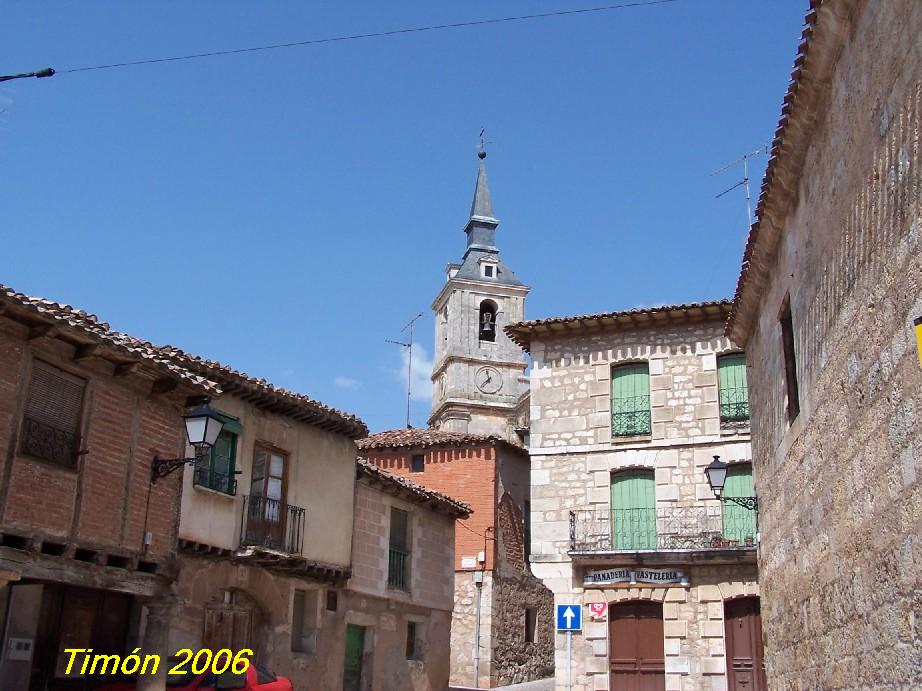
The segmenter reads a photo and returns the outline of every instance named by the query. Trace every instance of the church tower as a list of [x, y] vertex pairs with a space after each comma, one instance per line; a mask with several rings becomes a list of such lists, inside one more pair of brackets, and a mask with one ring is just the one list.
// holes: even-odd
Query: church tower
[[499, 222], [494, 216], [485, 163], [486, 151], [479, 151], [480, 163], [469, 220], [466, 225], [467, 246], [461, 264], [447, 264], [447, 282], [432, 305], [435, 316], [435, 350], [433, 372], [433, 405], [429, 423], [431, 428], [447, 431], [492, 434], [514, 440], [513, 419], [517, 404], [528, 387], [523, 375], [526, 365], [524, 354], [503, 331], [504, 326], [524, 319], [524, 302], [529, 290], [502, 261], [496, 243], [496, 232]]

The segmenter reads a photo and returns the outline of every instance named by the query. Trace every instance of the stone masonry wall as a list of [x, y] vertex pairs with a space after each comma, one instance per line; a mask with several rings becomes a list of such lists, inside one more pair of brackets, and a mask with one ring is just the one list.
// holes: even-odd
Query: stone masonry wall
[[[922, 3], [912, 0], [882, 2], [826, 2], [820, 11], [806, 71], [825, 61], [831, 66], [791, 114], [806, 124], [803, 142], [804, 166], [799, 178], [784, 181], [793, 196], [785, 212], [766, 219], [762, 235], [781, 234], [776, 253], [770, 259], [766, 280], [751, 287], [758, 299], [757, 312], [748, 316], [755, 462], [760, 485], [771, 489], [762, 496], [762, 574], [767, 670], [771, 689], [896, 689], [922, 686], [922, 446], [922, 378], [912, 332], [912, 319], [922, 315], [922, 150], [919, 145], [922, 92]], [[786, 295], [790, 295], [801, 402], [800, 416], [788, 424], [782, 348], [778, 316]]]
[[[738, 350], [723, 334], [722, 321], [666, 325], [653, 329], [612, 331], [532, 343], [533, 364], [531, 396], [531, 555], [533, 571], [554, 593], [556, 603], [623, 602], [637, 599], [663, 602], [667, 690], [724, 691], [727, 687], [724, 642], [723, 601], [736, 597], [757, 596], [754, 547], [738, 552], [739, 562], [701, 566], [680, 561], [670, 565], [685, 569], [690, 586], [583, 588], [584, 566], [570, 559], [570, 512], [606, 512], [610, 507], [611, 474], [626, 468], [648, 468], [654, 471], [658, 531], [673, 530], [679, 535], [722, 531], [722, 505], [714, 498], [703, 471], [715, 454], [730, 463], [750, 461], [749, 428], [720, 424], [718, 403], [717, 356]], [[622, 439], [611, 435], [611, 370], [616, 363], [646, 361], [650, 371], [652, 434]], [[582, 691], [609, 689], [609, 655], [607, 622], [594, 622], [573, 639], [573, 688]], [[565, 636], [556, 635], [556, 688], [565, 689]]]

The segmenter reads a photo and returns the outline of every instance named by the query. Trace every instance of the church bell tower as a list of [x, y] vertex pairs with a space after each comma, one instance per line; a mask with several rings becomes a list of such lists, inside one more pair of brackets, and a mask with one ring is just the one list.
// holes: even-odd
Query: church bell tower
[[447, 281], [432, 305], [435, 316], [435, 352], [432, 376], [433, 388], [433, 405], [429, 423], [431, 428], [449, 431], [496, 435], [513, 439], [513, 417], [516, 405], [528, 388], [523, 376], [526, 365], [524, 353], [503, 331], [504, 326], [524, 319], [524, 303], [529, 290], [503, 262], [496, 244], [496, 232], [499, 222], [494, 216], [485, 163], [486, 151], [479, 151], [480, 162], [469, 219], [464, 229], [467, 237], [466, 250], [460, 264], [447, 264]]

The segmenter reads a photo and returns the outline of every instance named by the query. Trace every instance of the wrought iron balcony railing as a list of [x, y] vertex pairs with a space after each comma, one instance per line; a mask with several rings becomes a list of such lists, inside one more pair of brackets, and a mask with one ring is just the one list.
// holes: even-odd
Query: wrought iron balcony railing
[[388, 576], [387, 585], [392, 588], [407, 591], [409, 583], [409, 575], [410, 553], [393, 546], [389, 548], [388, 571]]
[[570, 549], [576, 553], [598, 553], [652, 551], [683, 551], [737, 548], [754, 548], [756, 536], [754, 512], [729, 510], [710, 506], [697, 505], [685, 507], [580, 510], [570, 512]]
[[650, 396], [635, 396], [637, 397], [615, 398], [612, 402], [612, 435], [619, 436], [647, 435], [651, 433], [651, 419]]
[[22, 439], [20, 445], [21, 452], [53, 462], [72, 467], [76, 465], [79, 454], [80, 438], [78, 434], [72, 431], [63, 430], [36, 419], [24, 416], [22, 424]]
[[301, 555], [303, 548], [305, 509], [268, 498], [252, 495], [245, 495], [241, 520], [241, 547], [261, 547], [278, 551], [293, 555]]

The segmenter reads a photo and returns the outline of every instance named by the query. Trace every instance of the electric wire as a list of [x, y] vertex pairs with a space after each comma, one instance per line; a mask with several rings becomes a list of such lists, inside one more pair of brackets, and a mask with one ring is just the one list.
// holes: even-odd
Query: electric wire
[[529, 20], [604, 12], [624, 9], [653, 6], [674, 3], [680, 0], [645, 0], [641, 1], [568, 10], [562, 10], [540, 13], [492, 18], [418, 27], [412, 27], [367, 33], [322, 38], [250, 47], [121, 62], [56, 70], [56, 74], [83, 72], [198, 59], [290, 48], [416, 33], [429, 32]]

